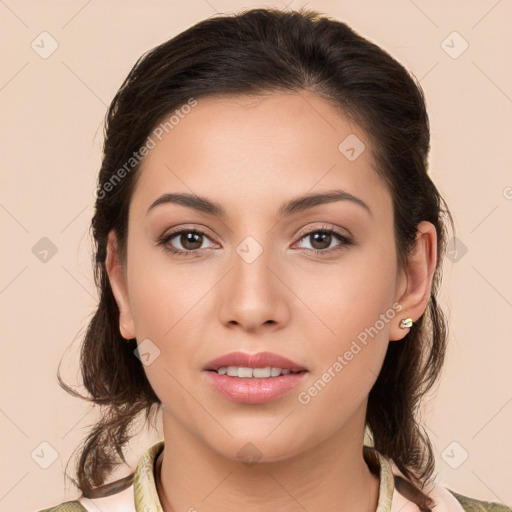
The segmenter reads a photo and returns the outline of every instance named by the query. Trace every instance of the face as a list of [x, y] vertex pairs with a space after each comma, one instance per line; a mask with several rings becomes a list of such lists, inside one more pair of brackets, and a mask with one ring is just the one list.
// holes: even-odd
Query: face
[[[311, 92], [253, 97], [203, 98], [161, 138], [145, 157], [129, 211], [127, 259], [123, 281], [111, 271], [110, 276], [120, 311], [121, 333], [127, 338], [136, 337], [142, 353], [147, 353], [144, 371], [163, 405], [165, 433], [188, 432], [216, 452], [234, 460], [246, 443], [252, 442], [265, 460], [283, 460], [339, 435], [362, 435], [367, 396], [379, 373], [390, 340], [402, 338], [407, 332], [397, 327], [400, 318], [412, 315], [397, 312], [403, 307], [404, 277], [397, 267], [391, 194], [374, 170], [370, 143], [364, 132]], [[211, 373], [203, 369], [209, 361], [236, 350], [249, 354], [267, 351], [286, 357], [306, 369], [291, 389], [266, 402], [237, 401], [222, 394], [212, 384]], [[223, 214], [165, 201], [151, 208], [156, 200], [170, 193], [203, 197], [222, 209]], [[312, 202], [283, 212], [283, 206], [301, 196], [343, 191], [346, 199]]]

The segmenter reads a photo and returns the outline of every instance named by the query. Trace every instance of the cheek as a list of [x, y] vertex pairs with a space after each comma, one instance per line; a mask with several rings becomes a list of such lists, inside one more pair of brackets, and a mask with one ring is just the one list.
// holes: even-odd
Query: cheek
[[164, 249], [151, 247], [143, 248], [133, 247], [128, 267], [128, 275], [130, 303], [136, 329], [137, 339], [150, 338], [164, 344], [178, 337], [178, 333], [182, 333], [191, 322], [190, 317], [194, 315], [200, 307], [200, 300], [207, 292], [209, 287], [208, 282], [200, 272], [191, 271], [183, 266], [170, 261], [171, 256], [167, 255]]
[[323, 313], [331, 329], [322, 329], [323, 335], [311, 333], [310, 340], [316, 338], [311, 355], [314, 366], [314, 371], [298, 399], [307, 409], [310, 417], [316, 416], [316, 410], [320, 416], [326, 410], [331, 411], [324, 427], [334, 429], [349, 419], [367, 397], [381, 370], [389, 343], [388, 326], [392, 321], [396, 321], [396, 311], [384, 299], [375, 292], [364, 300], [347, 300], [343, 294], [336, 298], [336, 306], [331, 306], [331, 311]]
[[[395, 310], [389, 311], [393, 304], [397, 269], [394, 251], [386, 246], [375, 243], [371, 245], [349, 249], [339, 260], [321, 264], [312, 263], [302, 264], [299, 270], [295, 269], [288, 279], [293, 280], [293, 289], [297, 296], [303, 299], [309, 310], [307, 317], [310, 324], [318, 333], [323, 332], [326, 340], [336, 341], [342, 346], [349, 340], [357, 336], [361, 331], [372, 326], [389, 310], [388, 318]], [[378, 328], [387, 334], [388, 321], [383, 327], [379, 321]]]

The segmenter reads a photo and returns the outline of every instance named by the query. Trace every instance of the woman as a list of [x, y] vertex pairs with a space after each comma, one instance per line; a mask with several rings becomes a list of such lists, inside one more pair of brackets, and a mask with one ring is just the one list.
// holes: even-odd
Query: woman
[[[388, 54], [341, 23], [305, 10], [295, 12], [255, 9], [237, 15], [207, 19], [150, 51], [137, 62], [112, 102], [107, 115], [104, 152], [92, 225], [96, 245], [96, 281], [102, 298], [85, 336], [81, 359], [82, 377], [93, 402], [104, 406], [103, 415], [86, 440], [76, 470], [81, 497], [46, 510], [159, 511], [294, 510], [413, 511], [512, 510], [506, 506], [463, 496], [434, 482], [434, 453], [417, 415], [420, 401], [440, 375], [447, 341], [446, 324], [436, 300], [451, 214], [427, 173], [429, 126], [422, 90], [404, 68]], [[144, 452], [133, 475], [109, 484], [104, 483], [123, 456], [131, 424], [144, 411], [147, 422], [161, 407], [164, 439]]]

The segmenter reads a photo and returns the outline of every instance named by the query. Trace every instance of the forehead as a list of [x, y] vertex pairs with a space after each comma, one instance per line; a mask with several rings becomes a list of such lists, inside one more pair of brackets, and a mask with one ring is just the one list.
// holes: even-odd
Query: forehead
[[389, 209], [390, 197], [385, 185], [375, 171], [370, 142], [363, 130], [334, 108], [331, 104], [314, 94], [306, 91], [298, 93], [278, 93], [261, 96], [230, 96], [199, 99], [194, 107], [188, 108], [173, 117], [173, 123], [160, 124], [151, 136], [156, 144], [143, 159], [131, 207], [137, 215], [143, 215], [158, 195], [175, 191], [196, 194], [225, 205], [229, 215], [231, 205], [237, 214], [246, 209], [270, 208], [274, 202], [276, 211], [285, 198], [326, 190], [342, 189], [370, 203]]

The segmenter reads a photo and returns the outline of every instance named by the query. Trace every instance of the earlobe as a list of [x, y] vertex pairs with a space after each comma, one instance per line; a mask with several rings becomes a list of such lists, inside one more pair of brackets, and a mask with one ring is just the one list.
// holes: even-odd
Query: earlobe
[[121, 336], [126, 339], [131, 339], [135, 338], [135, 331], [132, 313], [130, 306], [124, 272], [119, 258], [117, 240], [116, 234], [112, 231], [108, 235], [107, 251], [105, 264], [111, 287], [119, 310], [119, 320]]
[[432, 281], [437, 262], [437, 233], [433, 224], [427, 221], [422, 221], [417, 227], [416, 244], [408, 256], [407, 267], [404, 271], [405, 275], [405, 289], [396, 299], [403, 307], [389, 332], [389, 341], [401, 340], [413, 326], [406, 328], [400, 327], [401, 320], [409, 318], [416, 322], [423, 314], [430, 299]]

